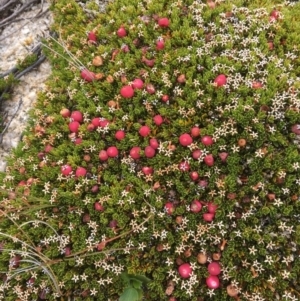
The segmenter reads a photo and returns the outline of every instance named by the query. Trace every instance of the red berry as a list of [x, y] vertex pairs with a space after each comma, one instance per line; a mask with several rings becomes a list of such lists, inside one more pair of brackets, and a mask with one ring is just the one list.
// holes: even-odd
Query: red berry
[[162, 121], [164, 121], [162, 116], [160, 115], [155, 115], [153, 118], [154, 123], [159, 126], [160, 125], [164, 122]]
[[103, 118], [99, 118], [99, 126], [103, 128], [107, 126], [108, 124], [109, 126], [109, 121], [107, 119]]
[[162, 95], [162, 97], [161, 98], [163, 102], [165, 102], [169, 101], [169, 96], [167, 95]]
[[92, 42], [96, 42], [97, 40], [97, 38], [95, 32], [92, 31], [88, 33], [88, 40]]
[[47, 144], [44, 149], [45, 154], [46, 153], [49, 153], [53, 148], [54, 147], [49, 144]]
[[73, 121], [69, 123], [69, 130], [74, 133], [77, 133], [79, 129], [80, 125], [80, 123], [76, 121]]
[[184, 161], [179, 164], [179, 168], [180, 170], [186, 172], [184, 171], [189, 171], [190, 167], [189, 163], [186, 161]]
[[165, 210], [168, 215], [172, 215], [172, 214], [174, 211], [175, 210], [174, 206], [172, 202], [167, 202], [164, 207]]
[[221, 272], [221, 267], [219, 263], [217, 262], [211, 262], [208, 266], [208, 271], [210, 275], [212, 275], [216, 276], [220, 274]]
[[210, 222], [213, 221], [215, 215], [212, 213], [211, 213], [207, 212], [209, 213], [205, 213], [203, 214], [203, 218], [206, 222]]
[[150, 146], [155, 149], [157, 149], [159, 146], [159, 144], [156, 138], [151, 138], [149, 142]]
[[62, 108], [64, 109], [61, 109], [60, 113], [63, 118], [71, 117], [70, 116], [71, 113], [70, 110], [66, 108]]
[[74, 142], [75, 145], [80, 145], [82, 142], [82, 138], [76, 138]]
[[201, 142], [206, 146], [209, 146], [213, 144], [214, 142], [211, 136], [206, 135], [201, 138]]
[[121, 140], [125, 138], [125, 131], [123, 130], [118, 130], [115, 134], [115, 138], [120, 141]]
[[72, 167], [71, 166], [66, 164], [67, 165], [63, 165], [61, 168], [61, 172], [64, 176], [68, 176], [72, 171]]
[[259, 81], [254, 81], [252, 84], [252, 88], [254, 89], [258, 89], [263, 87], [263, 84]]
[[158, 41], [157, 39], [156, 46], [156, 50], [163, 50], [165, 46], [164, 40], [160, 39]]
[[106, 161], [108, 159], [108, 155], [106, 151], [107, 150], [101, 150], [99, 153], [99, 159], [102, 161]]
[[103, 212], [104, 210], [104, 209], [103, 205], [99, 202], [95, 202], [94, 205], [94, 209], [97, 211]]
[[88, 82], [90, 82], [94, 81], [96, 77], [94, 72], [92, 72], [86, 69], [82, 69], [84, 70], [81, 70], [80, 74], [82, 79], [83, 79]]
[[218, 207], [219, 206], [211, 202], [210, 201], [207, 205], [208, 212], [211, 213], [215, 214], [216, 211]]
[[94, 126], [96, 128], [100, 126], [100, 118], [98, 117], [96, 117], [92, 119], [91, 122]]
[[82, 167], [79, 167], [77, 168], [75, 173], [76, 177], [83, 177], [85, 176], [87, 172], [86, 169]]
[[199, 176], [198, 172], [194, 171], [190, 172], [190, 178], [194, 181], [198, 180]]
[[270, 21], [273, 20], [277, 20], [279, 18], [280, 14], [281, 13], [277, 10], [275, 9], [274, 8], [270, 14]]
[[193, 159], [197, 160], [201, 157], [202, 151], [199, 149], [197, 149], [193, 151], [192, 155]]
[[299, 135], [300, 135], [300, 124], [294, 124], [291, 128], [291, 130], [294, 134]]
[[72, 112], [70, 118], [71, 116], [72, 121], [76, 121], [80, 123], [82, 123], [83, 119], [83, 116], [81, 112], [79, 111], [74, 111]]
[[113, 146], [109, 146], [111, 147], [108, 147], [106, 151], [109, 158], [110, 157], [117, 157], [119, 152], [118, 151], [117, 147]]
[[154, 94], [156, 92], [155, 88], [153, 84], [147, 84], [146, 87], [146, 91], [150, 94]]
[[158, 23], [159, 26], [162, 27], [169, 27], [170, 23], [169, 19], [165, 17], [161, 18], [159, 18]]
[[214, 158], [212, 154], [209, 154], [205, 156], [204, 159], [204, 163], [208, 166], [210, 167], [214, 165]]
[[193, 140], [191, 136], [189, 134], [186, 133], [182, 134], [179, 138], [179, 143], [183, 146], [187, 146], [191, 144], [192, 144]]
[[196, 137], [200, 136], [200, 128], [196, 126], [192, 128], [191, 131], [191, 135], [192, 137]]
[[209, 289], [217, 289], [219, 287], [220, 283], [219, 278], [217, 276], [211, 275], [206, 278], [206, 283]]
[[180, 276], [185, 279], [190, 277], [192, 272], [192, 268], [190, 264], [188, 263], [184, 263], [179, 266], [178, 271]]
[[142, 89], [144, 84], [143, 80], [142, 80], [138, 78], [136, 78], [132, 83], [132, 87], [135, 89]]
[[142, 167], [142, 171], [145, 175], [149, 175], [153, 173], [153, 168], [152, 167], [144, 166], [146, 167]]
[[220, 87], [226, 85], [227, 81], [227, 79], [225, 75], [223, 74], [218, 75], [215, 79], [214, 82], [217, 87]]
[[127, 85], [128, 86], [123, 86], [120, 91], [121, 96], [125, 98], [132, 98], [134, 95], [134, 90], [131, 86]]
[[156, 153], [154, 148], [151, 146], [146, 146], [144, 151], [145, 155], [147, 158], [151, 158], [155, 156]]
[[139, 159], [141, 155], [140, 156], [141, 148], [137, 146], [135, 147], [133, 147], [130, 151], [130, 156], [134, 159]]
[[202, 205], [200, 201], [198, 200], [193, 200], [190, 206], [190, 208], [191, 212], [196, 213], [200, 212], [202, 208]]
[[226, 162], [228, 155], [228, 153], [226, 152], [222, 152], [218, 154], [220, 159], [221, 159], [222, 162]]
[[141, 126], [141, 128], [139, 130], [139, 134], [143, 137], [145, 137], [149, 135], [150, 133], [150, 129], [146, 124], [145, 126]]
[[118, 37], [122, 38], [126, 36], [127, 34], [127, 32], [125, 28], [124, 27], [120, 27], [117, 31], [117, 33]]
[[92, 132], [95, 128], [94, 124], [92, 123], [91, 123], [87, 125], [87, 130], [90, 132]]

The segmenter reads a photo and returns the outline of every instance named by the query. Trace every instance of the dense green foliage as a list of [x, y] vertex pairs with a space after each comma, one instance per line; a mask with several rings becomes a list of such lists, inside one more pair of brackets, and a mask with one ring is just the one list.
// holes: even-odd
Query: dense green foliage
[[[131, 275], [144, 275], [152, 280], [144, 289], [145, 300], [213, 300], [218, 301], [231, 300], [230, 293], [238, 295], [241, 300], [299, 300], [300, 284], [300, 204], [299, 200], [300, 168], [299, 142], [300, 126], [299, 102], [300, 69], [299, 52], [300, 6], [278, 1], [272, 5], [248, 1], [220, 1], [208, 3], [200, 1], [159, 1], [117, 0], [107, 6], [107, 12], [91, 18], [73, 1], [53, 2], [54, 28], [59, 34], [58, 42], [50, 38], [44, 51], [52, 62], [53, 73], [31, 114], [29, 125], [19, 146], [11, 155], [8, 168], [1, 180], [2, 197], [0, 226], [2, 235], [0, 267], [3, 281], [0, 300], [68, 300], [68, 295], [77, 300], [117, 300], [123, 294], [136, 294], [131, 286], [126, 286], [119, 275], [124, 271]], [[219, 262], [222, 270], [218, 277], [221, 286], [213, 290], [206, 283], [209, 262]], [[71, 132], [69, 127], [75, 121], [60, 114], [62, 109], [81, 112], [83, 117], [78, 130]], [[128, 88], [137, 77], [145, 82], [142, 89], [134, 89], [134, 95], [126, 98], [120, 91], [124, 86]], [[189, 263], [193, 272], [182, 279], [177, 268], [184, 263]], [[151, 138], [157, 139], [158, 146], [149, 157], [146, 150]], [[191, 203], [197, 199], [203, 208], [196, 213]], [[125, 138], [119, 141], [114, 135], [120, 130], [125, 131]], [[140, 147], [139, 158], [133, 158], [132, 147]], [[162, 16], [170, 20], [167, 26], [158, 25]], [[122, 26], [127, 34], [121, 38], [116, 33]], [[157, 40], [163, 41], [164, 49], [156, 50]], [[90, 32], [96, 35], [96, 43], [87, 38]], [[99, 153], [106, 154], [110, 153], [109, 159], [99, 159]], [[139, 133], [142, 127], [151, 129], [149, 134]], [[194, 127], [200, 127], [200, 134], [190, 131]], [[226, 78], [226, 84], [219, 82], [220, 75]], [[193, 140], [184, 143], [182, 134]], [[162, 123], [156, 122], [158, 114], [162, 117]], [[87, 68], [92, 73], [79, 73]]]

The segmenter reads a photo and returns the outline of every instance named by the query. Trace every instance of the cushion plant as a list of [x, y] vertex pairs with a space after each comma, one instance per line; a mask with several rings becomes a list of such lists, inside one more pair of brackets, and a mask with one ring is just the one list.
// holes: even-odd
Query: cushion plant
[[[299, 164], [300, 104], [299, 97], [300, 75], [299, 52], [300, 6], [286, 1], [214, 1], [117, 0], [109, 4], [105, 14], [86, 14], [75, 1], [63, 1], [52, 3], [55, 20], [53, 29], [59, 34], [46, 42], [45, 52], [52, 63], [53, 73], [33, 110], [21, 143], [10, 155], [7, 171], [1, 178], [1, 283], [0, 300], [119, 300], [158, 300], [300, 300], [300, 239]], [[88, 2], [89, 11], [96, 11], [96, 3]]]

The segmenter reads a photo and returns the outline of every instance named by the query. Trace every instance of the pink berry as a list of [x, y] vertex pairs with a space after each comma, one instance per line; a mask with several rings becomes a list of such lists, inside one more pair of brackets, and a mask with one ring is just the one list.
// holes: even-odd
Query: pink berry
[[208, 166], [210, 167], [214, 165], [214, 158], [212, 154], [209, 154], [205, 156], [204, 159], [204, 163]]
[[192, 137], [196, 137], [200, 136], [200, 128], [196, 126], [192, 128], [191, 131], [191, 135]]
[[101, 150], [99, 153], [99, 158], [101, 161], [105, 161], [108, 160], [108, 155], [106, 151], [107, 150]]
[[96, 78], [95, 73], [88, 70], [86, 69], [82, 69], [84, 70], [81, 70], [80, 74], [82, 79], [83, 79], [88, 82], [91, 82], [95, 80]]
[[179, 170], [183, 171], [186, 172], [184, 171], [189, 171], [190, 167], [189, 163], [186, 161], [182, 161], [179, 165]]
[[300, 124], [294, 124], [291, 128], [291, 130], [294, 134], [299, 135], [300, 135]]
[[156, 46], [156, 50], [163, 50], [165, 46], [164, 40], [160, 39], [158, 41], [157, 39]]
[[91, 121], [91, 122], [94, 126], [96, 128], [100, 126], [100, 118], [98, 117], [94, 117]]
[[141, 128], [139, 130], [139, 134], [143, 137], [145, 137], [149, 135], [150, 133], [150, 129], [146, 124], [145, 126], [141, 126]]
[[203, 216], [204, 221], [209, 222], [213, 221], [215, 215], [212, 213], [206, 212], [208, 213], [204, 213]]
[[83, 177], [85, 176], [87, 172], [85, 168], [81, 167], [78, 167], [75, 172], [76, 177]]
[[191, 173], [189, 174], [192, 181], [195, 181], [199, 179], [199, 175], [198, 172], [194, 171], [191, 171], [193, 172], [189, 172]]
[[191, 136], [189, 134], [185, 133], [181, 135], [180, 135], [179, 139], [179, 143], [183, 146], [187, 146], [191, 144], [192, 144], [193, 140]]
[[169, 100], [169, 96], [167, 95], [162, 95], [161, 100], [164, 102], [168, 102]]
[[124, 27], [120, 27], [117, 31], [117, 33], [118, 37], [122, 38], [126, 36], [127, 34], [127, 32], [125, 28]]
[[149, 175], [153, 173], [153, 168], [152, 167], [144, 166], [146, 167], [142, 167], [142, 171], [145, 175]]
[[115, 134], [115, 138], [120, 141], [121, 140], [125, 138], [125, 131], [123, 130], [118, 130]]
[[155, 115], [153, 118], [154, 123], [158, 126], [162, 124], [163, 122], [164, 121], [162, 116], [160, 115]]
[[195, 149], [197, 150], [193, 150], [192, 155], [193, 159], [197, 160], [201, 157], [202, 153], [203, 152], [199, 149]]
[[225, 75], [223, 74], [218, 75], [215, 79], [214, 82], [214, 84], [218, 87], [220, 87], [226, 85], [227, 81], [227, 79]]
[[87, 130], [90, 132], [94, 131], [95, 127], [92, 123], [91, 123], [87, 125]]
[[211, 202], [210, 201], [207, 205], [208, 212], [211, 213], [215, 214], [216, 211], [218, 207], [219, 206]]
[[72, 121], [76, 121], [80, 123], [82, 123], [83, 119], [83, 114], [79, 111], [74, 111], [72, 112], [70, 118], [71, 116]]
[[188, 263], [184, 263], [179, 266], [178, 271], [180, 276], [185, 279], [190, 277], [192, 272], [192, 268], [190, 264]]
[[92, 42], [96, 42], [97, 40], [97, 38], [95, 32], [91, 31], [88, 33], [88, 40]]
[[156, 153], [154, 148], [151, 146], [146, 146], [144, 151], [145, 155], [147, 158], [151, 158], [155, 156]]
[[72, 171], [72, 167], [71, 166], [66, 164], [67, 165], [63, 165], [61, 168], [61, 172], [64, 176], [68, 176]]
[[125, 86], [123, 86], [120, 91], [121, 96], [125, 98], [132, 98], [134, 95], [134, 90], [131, 86], [127, 85]]
[[216, 276], [220, 274], [221, 272], [221, 267], [219, 263], [217, 262], [211, 262], [208, 266], [208, 271], [210, 275], [212, 275]]
[[74, 133], [77, 133], [79, 129], [80, 125], [80, 123], [76, 121], [73, 121], [69, 123], [69, 130]]
[[107, 119], [103, 118], [99, 118], [99, 126], [103, 128], [109, 125], [109, 121]]
[[207, 135], [206, 135], [201, 138], [201, 142], [206, 146], [209, 146], [213, 144], [214, 143], [212, 137]]
[[150, 146], [155, 149], [157, 149], [159, 146], [158, 140], [155, 138], [151, 138], [149, 141]]
[[82, 138], [76, 138], [74, 142], [75, 145], [80, 145], [82, 142]]
[[108, 147], [106, 151], [108, 156], [109, 157], [114, 158], [112, 157], [117, 157], [119, 153], [117, 147], [113, 146], [109, 146], [111, 147]]
[[222, 162], [226, 162], [228, 155], [228, 153], [226, 152], [222, 152], [218, 154], [218, 155]]
[[135, 89], [142, 89], [144, 84], [143, 80], [142, 80], [138, 78], [136, 78], [132, 83], [132, 87]]
[[198, 200], [193, 200], [190, 206], [190, 208], [191, 212], [196, 213], [200, 212], [202, 208], [202, 205], [200, 201]]
[[149, 94], [153, 94], [157, 91], [156, 90], [153, 84], [147, 84], [146, 86], [146, 90]]
[[97, 211], [103, 212], [104, 210], [104, 209], [103, 205], [99, 202], [95, 202], [94, 205], [94, 209]]
[[158, 23], [159, 26], [162, 27], [169, 27], [170, 23], [169, 19], [165, 17], [161, 18], [159, 18]]
[[63, 118], [67, 118], [70, 117], [71, 112], [70, 111], [70, 110], [66, 108], [62, 108], [64, 109], [61, 109], [60, 113]]
[[172, 215], [175, 209], [173, 203], [171, 202], [167, 202], [164, 207], [165, 210], [168, 215]]
[[134, 147], [130, 150], [130, 156], [134, 159], [139, 159], [141, 155], [140, 156], [141, 148], [137, 146], [136, 146]]
[[211, 275], [206, 278], [206, 283], [209, 289], [215, 289], [219, 288], [220, 284], [219, 278], [217, 276]]

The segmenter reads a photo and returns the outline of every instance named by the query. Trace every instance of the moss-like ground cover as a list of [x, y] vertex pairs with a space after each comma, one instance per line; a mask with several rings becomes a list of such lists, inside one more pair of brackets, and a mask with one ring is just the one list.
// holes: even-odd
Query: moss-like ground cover
[[[279, 1], [259, 3], [255, 1], [159, 1], [117, 0], [108, 5], [106, 14], [96, 14], [94, 18], [87, 17], [75, 1], [57, 1], [52, 4], [58, 40], [49, 39], [44, 51], [53, 64], [53, 72], [46, 91], [41, 94], [31, 114], [29, 125], [18, 148], [11, 155], [6, 173], [1, 175], [1, 239], [0, 268], [2, 280], [0, 294], [0, 300], [118, 300], [122, 293], [122, 300], [137, 300], [142, 293], [145, 300], [300, 300], [300, 294], [300, 208], [299, 195], [300, 173], [299, 138], [300, 131], [299, 96], [300, 75], [299, 54], [300, 5]], [[143, 275], [151, 280], [146, 288]], [[89, 9], [97, 9], [95, 4], [89, 3]]]

